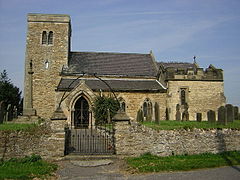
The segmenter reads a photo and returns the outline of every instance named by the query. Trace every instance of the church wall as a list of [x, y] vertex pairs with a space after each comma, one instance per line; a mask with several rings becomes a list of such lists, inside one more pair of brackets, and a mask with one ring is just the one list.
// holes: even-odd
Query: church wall
[[181, 104], [180, 97], [180, 88], [185, 88], [187, 89], [186, 100], [189, 106], [189, 120], [196, 120], [196, 113], [202, 113], [202, 118], [203, 120], [207, 120], [207, 111], [212, 110], [217, 111], [217, 110], [220, 106], [225, 104], [224, 87], [224, 86], [223, 82], [219, 81], [169, 81], [168, 84], [168, 96], [167, 103], [168, 108], [170, 108], [170, 120], [175, 120], [176, 108], [176, 104]]
[[[122, 97], [125, 101], [126, 105], [126, 111], [127, 115], [132, 119], [130, 120], [136, 121], [137, 115], [137, 113], [140, 108], [142, 109], [144, 101], [145, 100], [148, 98], [149, 98], [152, 104], [153, 108], [153, 113], [152, 120], [154, 120], [154, 104], [157, 102], [159, 104], [160, 110], [160, 120], [164, 120], [165, 119], [166, 101], [166, 93], [157, 93], [131, 92], [118, 92], [116, 93], [115, 93], [118, 98]], [[99, 93], [96, 93], [96, 95], [99, 95]], [[107, 95], [110, 93], [104, 93]]]

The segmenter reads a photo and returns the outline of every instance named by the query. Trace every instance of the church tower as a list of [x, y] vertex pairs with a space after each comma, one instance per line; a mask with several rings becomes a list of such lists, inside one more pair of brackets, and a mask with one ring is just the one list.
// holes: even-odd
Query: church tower
[[68, 64], [68, 57], [70, 49], [71, 27], [71, 23], [69, 15], [47, 14], [28, 14], [28, 25], [26, 45], [25, 66], [24, 94], [24, 104], [23, 115], [37, 115], [44, 118], [50, 118], [52, 115], [56, 107], [56, 100], [55, 90], [60, 80], [60, 74], [63, 66]]

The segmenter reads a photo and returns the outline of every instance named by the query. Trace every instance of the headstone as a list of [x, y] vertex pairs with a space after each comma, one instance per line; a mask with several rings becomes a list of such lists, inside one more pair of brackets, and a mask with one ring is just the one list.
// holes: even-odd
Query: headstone
[[160, 113], [159, 108], [159, 104], [156, 102], [154, 106], [155, 112], [155, 123], [158, 124], [159, 124], [160, 120]]
[[176, 106], [176, 121], [181, 121], [181, 117], [180, 106], [178, 103]]
[[170, 109], [166, 108], [166, 113], [165, 111], [166, 115], [166, 120], [169, 120], [169, 110]]
[[140, 109], [139, 108], [137, 115], [137, 121], [139, 122], [143, 122], [144, 118], [143, 115], [143, 111]]
[[215, 111], [211, 110], [210, 109], [207, 113], [208, 122], [215, 123], [216, 121], [216, 116]]
[[236, 105], [234, 108], [234, 120], [240, 120], [238, 116], [239, 113], [239, 109]]
[[17, 107], [15, 105], [13, 108], [13, 118], [17, 118], [18, 112]]
[[0, 124], [3, 123], [4, 119], [5, 109], [5, 104], [2, 100], [0, 103]]
[[5, 121], [9, 121], [10, 120], [11, 108], [11, 104], [8, 104], [5, 118]]
[[226, 125], [227, 123], [226, 112], [226, 108], [224, 106], [220, 106], [222, 107], [218, 108], [218, 122], [221, 124]]
[[184, 106], [184, 110], [182, 114], [182, 121], [189, 121], [189, 117], [188, 108], [189, 108], [188, 104], [185, 104]]
[[202, 120], [202, 113], [198, 113], [196, 114], [197, 116], [197, 122], [201, 122]]
[[230, 104], [228, 104], [224, 107], [226, 107], [226, 112], [227, 122], [231, 122], [229, 123], [233, 122], [234, 118], [234, 113], [233, 106]]

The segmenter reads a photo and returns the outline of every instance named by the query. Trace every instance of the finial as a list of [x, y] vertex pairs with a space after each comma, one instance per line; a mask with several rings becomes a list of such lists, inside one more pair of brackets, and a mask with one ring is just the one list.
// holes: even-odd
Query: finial
[[196, 64], [196, 56], [193, 57], [194, 61], [194, 64]]

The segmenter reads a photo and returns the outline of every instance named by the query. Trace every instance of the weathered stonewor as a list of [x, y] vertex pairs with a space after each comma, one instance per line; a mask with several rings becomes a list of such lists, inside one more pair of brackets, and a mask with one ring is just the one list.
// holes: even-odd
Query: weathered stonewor
[[227, 122], [231, 122], [229, 123], [233, 122], [234, 118], [234, 113], [233, 106], [230, 104], [228, 104], [224, 107], [226, 107], [226, 112]]
[[225, 151], [229, 151], [240, 150], [240, 131], [233, 129], [211, 129], [207, 130], [199, 129], [194, 129], [162, 130], [155, 130], [137, 123], [133, 122], [130, 124], [127, 122], [117, 122], [116, 125], [115, 137], [116, 141], [116, 151], [117, 155], [136, 156], [140, 155], [144, 153], [149, 152], [155, 155], [162, 156], [178, 155], [189, 154], [199, 154], [208, 152], [213, 153], [217, 153]]
[[[234, 120], [238, 120], [239, 116], [238, 118], [239, 111], [239, 108], [236, 106], [234, 106]], [[239, 120], [240, 120], [240, 119], [239, 118]]]
[[207, 113], [208, 122], [214, 123], [215, 121], [216, 123], [216, 116], [215, 111], [211, 110], [210, 109]]
[[226, 108], [223, 106], [222, 106], [218, 108], [218, 122], [221, 124], [226, 125], [227, 123], [226, 112]]
[[202, 120], [202, 113], [198, 113], [196, 114], [197, 118], [197, 122], [201, 122]]
[[181, 117], [180, 106], [178, 103], [176, 106], [176, 121], [181, 121]]
[[[37, 127], [35, 127], [34, 131], [0, 131], [0, 159], [6, 160], [11, 158], [18, 157], [31, 156], [29, 155], [36, 154], [40, 155], [45, 159], [50, 159], [54, 160], [61, 159], [64, 155], [64, 132], [61, 127], [61, 131], [57, 131], [55, 127], [53, 128], [55, 129], [49, 127], [51, 126], [47, 123], [41, 125]], [[59, 122], [56, 124], [60, 124]]]

